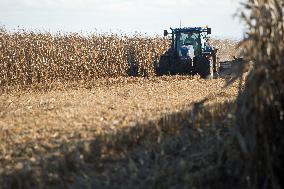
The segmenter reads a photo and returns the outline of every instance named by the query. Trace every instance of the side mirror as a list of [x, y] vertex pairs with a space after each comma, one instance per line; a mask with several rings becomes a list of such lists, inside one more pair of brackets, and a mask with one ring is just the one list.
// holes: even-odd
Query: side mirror
[[164, 30], [164, 35], [165, 37], [169, 34], [167, 30]]
[[211, 28], [208, 28], [207, 30], [207, 34], [211, 34]]

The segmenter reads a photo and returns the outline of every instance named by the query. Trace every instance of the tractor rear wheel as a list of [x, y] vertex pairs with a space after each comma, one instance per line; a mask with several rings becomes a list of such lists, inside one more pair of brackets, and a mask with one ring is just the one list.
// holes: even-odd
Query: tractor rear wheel
[[128, 70], [128, 76], [132, 76], [137, 77], [138, 76], [138, 72], [139, 68], [137, 64], [131, 64]]
[[169, 73], [169, 68], [170, 70], [169, 63], [169, 57], [165, 56], [161, 56], [160, 60], [159, 61], [159, 65], [155, 67], [155, 69], [156, 75], [161, 76]]
[[208, 60], [206, 57], [202, 56], [196, 58], [196, 69], [198, 74], [203, 78], [213, 78], [213, 59], [210, 57]]

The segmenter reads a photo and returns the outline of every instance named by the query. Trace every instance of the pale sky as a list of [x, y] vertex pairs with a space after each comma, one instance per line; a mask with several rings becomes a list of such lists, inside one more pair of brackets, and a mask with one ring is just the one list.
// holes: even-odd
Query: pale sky
[[15, 31], [18, 27], [30, 30], [38, 30], [56, 32], [56, 31], [73, 32], [98, 32], [133, 33], [136, 31], [140, 33], [146, 33], [150, 35], [157, 34], [163, 35], [163, 29], [169, 29], [169, 27], [179, 27], [181, 19], [182, 26], [203, 26], [207, 25], [212, 28], [212, 36], [238, 39], [243, 37], [243, 25], [238, 18], [233, 17], [239, 7], [240, 0], [0, 0], [0, 25], [4, 26], [11, 31]]

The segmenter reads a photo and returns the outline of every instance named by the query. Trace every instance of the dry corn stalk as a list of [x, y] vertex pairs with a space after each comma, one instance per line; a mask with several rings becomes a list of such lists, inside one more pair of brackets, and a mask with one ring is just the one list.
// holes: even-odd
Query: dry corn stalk
[[51, 83], [57, 81], [87, 81], [103, 77], [115, 77], [126, 76], [129, 68], [129, 56], [131, 56], [133, 61], [139, 65], [139, 76], [143, 70], [147, 70], [148, 74], [154, 75], [154, 63], [169, 46], [169, 40], [158, 37], [147, 37], [140, 35], [136, 35], [132, 37], [114, 34], [104, 35], [91, 35], [86, 37], [75, 33], [69, 34], [65, 34], [59, 33], [55, 35], [48, 33], [39, 33], [20, 31], [16, 33], [11, 33], [2, 28], [0, 31], [0, 65], [1, 69], [0, 76], [0, 84], [3, 86]]
[[242, 12], [242, 16], [248, 26], [249, 30], [246, 38], [243, 43], [244, 47], [244, 57], [250, 60], [254, 60], [255, 64], [247, 79], [246, 86], [243, 92], [238, 98], [237, 119], [237, 131], [238, 141], [243, 152], [245, 171], [243, 175], [243, 179], [250, 187], [257, 188], [270, 188], [279, 189], [284, 187], [282, 176], [284, 164], [283, 161], [284, 154], [283, 153], [284, 142], [283, 137], [284, 131], [283, 127], [284, 123], [284, 57], [284, 0], [249, 0], [245, 7], [249, 11], [249, 16]]

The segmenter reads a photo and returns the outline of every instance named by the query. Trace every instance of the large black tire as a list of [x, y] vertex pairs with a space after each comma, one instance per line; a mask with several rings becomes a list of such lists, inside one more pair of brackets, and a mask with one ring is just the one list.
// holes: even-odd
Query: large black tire
[[163, 73], [160, 67], [155, 67], [155, 72], [157, 76], [162, 76], [163, 74]]
[[196, 58], [195, 62], [196, 61], [195, 65], [197, 73], [203, 78], [213, 78], [213, 59], [211, 58], [207, 59], [206, 57], [202, 56], [199, 57], [196, 57]]
[[137, 77], [138, 75], [139, 68], [137, 64], [131, 64], [129, 69], [128, 70], [128, 76], [130, 76]]
[[159, 65], [155, 67], [155, 69], [156, 75], [160, 76], [168, 74], [170, 70], [169, 59], [169, 57], [167, 56], [161, 56], [160, 60], [159, 61]]

